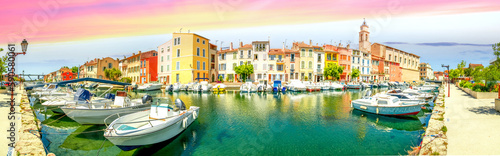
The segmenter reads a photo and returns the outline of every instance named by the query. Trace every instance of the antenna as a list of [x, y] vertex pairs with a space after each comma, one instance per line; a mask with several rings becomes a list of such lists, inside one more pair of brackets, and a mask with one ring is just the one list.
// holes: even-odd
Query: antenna
[[179, 33], [181, 33], [182, 29], [183, 28], [180, 28]]
[[190, 33], [190, 29], [189, 28], [188, 33]]

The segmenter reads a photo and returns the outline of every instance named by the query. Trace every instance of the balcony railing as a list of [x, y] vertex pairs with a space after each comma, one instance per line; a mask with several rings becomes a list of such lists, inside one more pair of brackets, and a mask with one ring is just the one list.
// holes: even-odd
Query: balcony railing
[[279, 59], [275, 61], [278, 63], [284, 63], [284, 60], [283, 59]]
[[295, 59], [292, 59], [289, 61], [294, 62], [295, 62]]
[[294, 73], [295, 70], [292, 68], [291, 70], [290, 68], [290, 73]]
[[250, 59], [252, 58], [251, 55], [248, 55], [247, 58]]
[[240, 55], [240, 59], [243, 59], [243, 55]]
[[322, 73], [322, 69], [317, 69], [318, 74], [319, 73]]

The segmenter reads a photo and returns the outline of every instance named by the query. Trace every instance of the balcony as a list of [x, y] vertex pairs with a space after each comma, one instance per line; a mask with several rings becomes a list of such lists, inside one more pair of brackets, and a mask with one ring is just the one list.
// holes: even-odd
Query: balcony
[[276, 63], [279, 64], [283, 64], [284, 62], [284, 60], [283, 59], [280, 59], [276, 60]]
[[318, 74], [319, 73], [322, 73], [322, 69], [317, 69]]
[[244, 58], [243, 55], [240, 55], [240, 59], [243, 59]]
[[248, 55], [247, 58], [250, 59], [252, 58], [251, 55]]
[[290, 69], [290, 73], [294, 73], [295, 70], [294, 69]]
[[292, 59], [289, 61], [294, 62], [295, 62], [295, 59]]
[[316, 60], [320, 63], [321, 61], [322, 63], [322, 59], [321, 59]]

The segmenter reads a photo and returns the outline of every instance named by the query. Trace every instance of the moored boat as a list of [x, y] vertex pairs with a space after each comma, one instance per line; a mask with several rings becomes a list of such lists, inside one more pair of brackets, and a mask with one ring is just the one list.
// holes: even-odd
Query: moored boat
[[191, 106], [187, 111], [183, 102], [179, 98], [175, 102], [175, 108], [173, 108], [167, 104], [153, 105], [149, 111], [142, 111], [122, 116], [113, 121], [106, 129], [104, 133], [104, 137], [114, 144], [121, 148], [123, 150], [128, 150], [140, 146], [153, 144], [168, 140], [178, 135], [191, 125], [198, 117], [199, 111], [199, 107], [195, 106]]
[[381, 96], [366, 97], [352, 101], [350, 106], [355, 109], [367, 112], [381, 115], [398, 116], [414, 115], [418, 114], [421, 110], [421, 105], [414, 103], [404, 103], [396, 97], [385, 95], [379, 95]]

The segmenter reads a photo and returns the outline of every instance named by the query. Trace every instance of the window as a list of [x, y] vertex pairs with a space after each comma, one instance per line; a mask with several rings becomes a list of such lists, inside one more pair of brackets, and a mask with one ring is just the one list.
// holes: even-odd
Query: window
[[305, 62], [303, 61], [301, 61], [301, 69], [304, 69], [305, 67]]
[[233, 63], [233, 65], [232, 69], [234, 70], [237, 65], [237, 63]]
[[160, 72], [163, 72], [163, 64], [160, 69]]
[[176, 74], [176, 82], [179, 82], [179, 74]]
[[391, 59], [391, 55], [389, 53], [389, 57], [388, 58], [390, 62]]
[[176, 62], [176, 70], [180, 70], [180, 62]]
[[200, 78], [200, 73], [197, 73], [197, 78]]
[[180, 45], [181, 43], [181, 38], [179, 36], [178, 39], [177, 44]]
[[277, 65], [277, 70], [279, 71], [283, 71], [283, 65]]
[[203, 49], [203, 57], [205, 57], [205, 49]]
[[161, 56], [161, 62], [163, 62], [163, 56]]
[[180, 49], [177, 49], [177, 57], [180, 57]]
[[263, 70], [266, 70], [267, 64], [263, 64]]
[[234, 60], [237, 59], [237, 52], [233, 52], [233, 58]]
[[167, 55], [167, 61], [171, 60], [170, 59], [170, 55]]
[[301, 49], [301, 56], [305, 56], [305, 49]]
[[200, 41], [200, 39], [198, 37], [197, 40], [198, 44]]
[[240, 65], [243, 65], [243, 61], [240, 61]]
[[309, 51], [309, 57], [312, 57], [313, 52], [311, 48]]
[[205, 44], [205, 40], [203, 40], [202, 43]]
[[167, 71], [170, 71], [170, 65], [167, 65]]
[[197, 52], [196, 55], [199, 56], [200, 56], [200, 48], [197, 48]]
[[274, 60], [275, 56], [276, 55], [269, 55], [270, 59], [270, 60]]
[[164, 48], [161, 48], [161, 53], [165, 52], [164, 51]]
[[273, 70], [273, 65], [269, 65], [269, 70]]
[[291, 66], [290, 69], [294, 69], [294, 64], [289, 65]]
[[201, 62], [197, 61], [197, 70], [200, 70], [200, 63]]
[[112, 65], [113, 67], [112, 63], [110, 63], [108, 64], [108, 68], [111, 68], [109, 69], [113, 68]]
[[204, 61], [203, 64], [203, 70], [207, 69], [205, 67], [206, 63]]
[[312, 66], [312, 61], [309, 61], [309, 67], [308, 65], [309, 69], [312, 69], [313, 67], [312, 68], [313, 64]]

